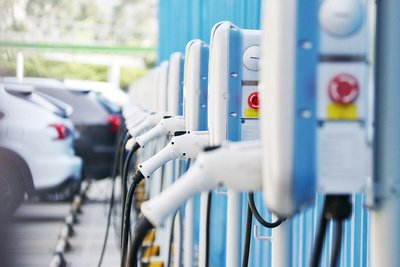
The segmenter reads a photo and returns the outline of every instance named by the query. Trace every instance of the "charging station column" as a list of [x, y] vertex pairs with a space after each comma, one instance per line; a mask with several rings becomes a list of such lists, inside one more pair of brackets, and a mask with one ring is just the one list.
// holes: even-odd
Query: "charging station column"
[[[230, 38], [229, 90], [228, 94], [227, 113], [227, 140], [234, 141], [255, 140], [259, 139], [259, 97], [258, 93], [259, 73], [260, 48], [259, 43], [260, 31], [256, 30], [239, 30], [240, 34], [238, 34], [238, 30], [232, 27]], [[226, 250], [226, 266], [240, 266], [240, 237], [240, 219], [243, 213], [241, 207], [241, 200], [242, 196], [240, 192], [228, 189], [227, 194], [227, 227]]]
[[364, 191], [367, 174], [367, 162], [368, 148], [367, 133], [368, 69], [368, 21], [366, 0], [322, 0], [319, 9], [319, 22], [320, 26], [319, 47], [319, 61], [317, 69], [317, 165], [317, 191], [326, 194], [348, 194]]
[[[200, 40], [192, 40], [187, 44], [185, 52], [184, 75], [184, 112], [186, 127], [187, 131], [207, 131], [207, 85], [209, 49], [208, 45]], [[193, 197], [187, 201], [185, 207], [184, 230], [183, 261], [183, 266], [192, 267], [195, 263], [195, 248], [198, 244], [198, 235], [196, 238], [194, 230], [198, 230], [199, 214], [195, 213], [195, 208], [196, 204]]]
[[376, 199], [376, 206], [370, 212], [370, 231], [371, 241], [370, 258], [372, 267], [383, 266], [400, 266], [400, 202], [399, 198], [400, 172], [400, 125], [399, 121], [400, 107], [399, 103], [400, 99], [400, 77], [399, 73], [400, 65], [400, 16], [400, 1], [396, 0], [376, 1], [377, 7], [377, 45], [375, 61], [376, 66], [375, 99], [375, 127], [374, 180], [377, 194]]

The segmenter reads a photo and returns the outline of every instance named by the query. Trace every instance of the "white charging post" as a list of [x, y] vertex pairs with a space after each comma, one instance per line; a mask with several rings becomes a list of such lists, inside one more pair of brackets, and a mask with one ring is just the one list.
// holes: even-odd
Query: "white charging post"
[[317, 72], [317, 136], [317, 191], [328, 194], [350, 194], [364, 191], [366, 185], [368, 144], [367, 135], [367, 128], [368, 110], [367, 106], [368, 96], [368, 58], [369, 44], [368, 39], [367, 0], [323, 0], [319, 8], [319, 23], [320, 27], [319, 46], [319, 60]]
[[[194, 131], [198, 130], [203, 131], [207, 130], [207, 95], [208, 67], [209, 49], [208, 45], [200, 40], [192, 40], [187, 44], [185, 53], [184, 76], [184, 113], [186, 126], [186, 130], [190, 131]], [[193, 253], [194, 249], [193, 244], [194, 204], [193, 197], [187, 201], [185, 208], [184, 229], [183, 264], [188, 267], [194, 266], [195, 259]]]
[[[289, 217], [314, 201], [316, 192], [327, 194], [349, 194], [364, 191], [367, 174], [367, 155], [369, 150], [367, 136], [367, 121], [368, 48], [366, 0], [326, 0], [318, 1], [286, 0], [284, 1], [267, 1], [265, 8], [263, 49], [262, 100], [261, 98], [263, 155], [264, 197], [267, 207], [281, 216]], [[277, 243], [273, 233], [272, 242], [272, 266], [290, 266], [291, 250], [287, 244], [285, 252], [274, 249], [276, 244], [284, 242], [290, 243], [290, 234], [284, 239]]]
[[[210, 136], [210, 144], [215, 146], [226, 140], [234, 141], [259, 139], [258, 116], [258, 63], [260, 58], [259, 47], [260, 30], [244, 30], [229, 22], [221, 22], [214, 26], [211, 32], [208, 93], [209, 97], [208, 108], [208, 121]], [[240, 226], [241, 210], [240, 193], [233, 190], [228, 190], [226, 256], [226, 266], [240, 266]], [[204, 221], [206, 217], [205, 213], [201, 214], [199, 263], [201, 267], [205, 266], [204, 235], [206, 228]], [[201, 203], [201, 212], [207, 211], [207, 194], [203, 193]]]
[[[176, 116], [183, 116], [183, 73], [184, 55], [178, 51], [171, 54], [169, 61], [168, 76], [167, 87], [167, 93], [166, 97], [167, 101], [167, 112]], [[175, 221], [171, 218], [168, 219], [163, 228], [163, 244], [160, 248], [160, 255], [165, 263], [168, 261], [168, 255], [170, 250], [172, 225]], [[163, 189], [164, 189], [173, 183], [174, 179], [178, 176], [178, 172], [179, 166], [178, 162], [173, 161], [169, 161], [164, 165], [163, 178]], [[178, 260], [181, 259], [181, 242], [177, 235], [174, 235], [174, 260]], [[164, 138], [160, 141], [160, 148], [165, 146], [166, 142]], [[174, 232], [178, 233], [179, 228], [174, 226]], [[161, 150], [157, 148], [157, 152]], [[179, 215], [176, 216], [179, 220]], [[161, 229], [160, 228], [158, 232], [159, 234]]]
[[[137, 172], [134, 174], [149, 178], [160, 167], [165, 165], [164, 170], [164, 187], [168, 187], [176, 176], [180, 174], [180, 169], [175, 164], [175, 173], [171, 160], [179, 159], [194, 159], [204, 148], [209, 146], [209, 136], [208, 131], [204, 131], [207, 126], [207, 86], [208, 64], [208, 45], [199, 40], [194, 40], [188, 43], [186, 51], [188, 57], [185, 63], [185, 70], [183, 74], [183, 55], [180, 53], [173, 53], [170, 58], [169, 64], [168, 85], [168, 100], [167, 104], [170, 114], [176, 113], [181, 115], [184, 106], [185, 114], [179, 121], [181, 129], [176, 132], [168, 144], [160, 151], [143, 162], [139, 163]], [[184, 254], [184, 260], [188, 265], [193, 263], [193, 202], [189, 201], [185, 213], [184, 239], [185, 245]], [[157, 241], [162, 240], [163, 243], [160, 254], [160, 258], [163, 262], [168, 261], [169, 249], [169, 245], [171, 242], [171, 225], [172, 221], [171, 218], [157, 231]], [[172, 262], [178, 265], [181, 261], [181, 243], [182, 235], [180, 229], [181, 225], [180, 218], [176, 218], [174, 222], [174, 249]], [[176, 125], [167, 126], [178, 119], [173, 116], [159, 122], [165, 124], [164, 129], [155, 127], [147, 133], [136, 138], [136, 142], [142, 146], [150, 140], [146, 136], [154, 137], [153, 131], [159, 131], [166, 132], [167, 128], [170, 128], [169, 133], [173, 133], [172, 129], [178, 129]], [[184, 123], [188, 131], [183, 131]], [[185, 93], [183, 93], [183, 84], [185, 84]], [[196, 129], [203, 129], [203, 131], [196, 131]], [[154, 118], [151, 114], [148, 119]], [[181, 216], [178, 212], [177, 216]]]

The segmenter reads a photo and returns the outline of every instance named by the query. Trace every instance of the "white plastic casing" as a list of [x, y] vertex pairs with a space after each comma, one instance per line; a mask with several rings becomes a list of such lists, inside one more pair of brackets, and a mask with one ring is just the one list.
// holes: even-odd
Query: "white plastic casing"
[[320, 9], [319, 16], [320, 23], [323, 29], [331, 34], [335, 35], [339, 37], [344, 36], [342, 37], [348, 36], [355, 33], [359, 29], [362, 24], [363, 19], [363, 15], [362, 2], [358, 0], [326, 0], [322, 2]]
[[[244, 30], [229, 22], [222, 22], [214, 26], [211, 38], [209, 69], [208, 108], [208, 122], [210, 134], [210, 144], [217, 145], [226, 140], [227, 126], [227, 102], [230, 97], [238, 97], [229, 95], [229, 79], [231, 76], [241, 80], [258, 81], [258, 71], [250, 70], [246, 68], [244, 63], [249, 64], [253, 69], [257, 64], [258, 59], [250, 57], [257, 56], [259, 43], [260, 31], [256, 30]], [[242, 58], [239, 62], [243, 64], [236, 66], [241, 75], [239, 78], [239, 73], [229, 73], [230, 62], [233, 60], [229, 58], [229, 50], [233, 44], [230, 43], [230, 31], [240, 31], [241, 35], [241, 52]], [[249, 52], [244, 52], [249, 48], [251, 48]]]
[[181, 116], [174, 116], [167, 118], [163, 119], [155, 126], [147, 132], [143, 134], [136, 138], [136, 142], [141, 146], [139, 147], [144, 147], [148, 142], [158, 137], [169, 134], [173, 134], [176, 131], [183, 131], [185, 126], [185, 121], [183, 117]]
[[181, 205], [191, 197], [200, 192], [207, 191], [220, 187], [225, 187], [239, 191], [251, 191], [260, 190], [262, 181], [261, 176], [261, 149], [259, 141], [248, 141], [237, 143], [224, 143], [221, 148], [205, 152], [199, 154], [196, 161], [188, 171], [172, 185], [167, 188], [159, 195], [145, 202], [141, 206], [141, 210], [143, 214], [152, 224], [156, 226], [160, 225], [167, 216], [171, 214]]
[[171, 115], [165, 112], [155, 112], [148, 114], [148, 115], [143, 121], [136, 125], [130, 128], [128, 128], [129, 132], [132, 137], [135, 137], [143, 131], [149, 128], [151, 128], [158, 124], [165, 116], [167, 116]]
[[201, 89], [199, 88], [201, 79], [207, 79], [206, 76], [201, 77], [201, 72], [200, 68], [201, 60], [201, 50], [203, 46], [208, 47], [209, 46], [200, 40], [193, 40], [187, 44], [186, 49], [185, 56], [186, 54], [184, 69], [185, 67], [184, 76], [184, 114], [186, 121], [186, 130], [193, 131], [198, 130], [199, 122], [199, 111], [200, 113], [199, 101]]
[[243, 54], [243, 63], [245, 67], [249, 70], [253, 71], [257, 71], [259, 70], [260, 50], [260, 46], [258, 45], [247, 47]]
[[323, 0], [321, 3], [319, 13], [319, 20], [321, 28], [320, 35], [320, 53], [328, 55], [358, 54], [362, 51], [366, 50], [368, 42], [367, 36], [365, 34], [366, 29], [368, 26], [366, 17], [368, 12], [367, 12], [365, 0]]
[[132, 131], [134, 128], [145, 120], [148, 114], [145, 112], [142, 111], [137, 113], [133, 116], [132, 116], [125, 120], [125, 124], [127, 129], [130, 131]]
[[206, 146], [209, 146], [209, 135], [207, 131], [199, 132], [191, 131], [182, 135], [174, 136], [165, 148], [164, 148], [155, 155], [143, 162], [138, 165], [141, 172], [146, 178], [149, 178], [153, 172], [170, 160], [181, 158], [188, 158], [192, 159], [197, 157], [198, 153], [202, 151]]
[[168, 91], [167, 107], [167, 111], [171, 114], [178, 115], [179, 107], [180, 103], [179, 102], [179, 98], [180, 88], [182, 88], [183, 78], [181, 74], [182, 62], [184, 57], [182, 53], [176, 52], [171, 54], [169, 61], [168, 80], [168, 86], [167, 93]]
[[297, 208], [292, 197], [292, 187], [293, 159], [292, 155], [293, 147], [293, 130], [294, 112], [294, 76], [296, 37], [296, 1], [268, 1], [264, 9], [262, 51], [263, 58], [261, 66], [261, 80], [260, 93], [262, 97], [260, 104], [261, 115], [260, 119], [261, 131], [261, 138], [263, 150], [262, 158], [263, 174], [263, 185], [264, 199], [267, 207], [282, 214], [292, 214]]
[[157, 106], [156, 110], [159, 111], [163, 112], [167, 111], [167, 98], [168, 92], [167, 94], [168, 82], [168, 78], [169, 62], [167, 61], [163, 61], [160, 65], [159, 67], [157, 83], [157, 93], [154, 95], [148, 97], [157, 97]]

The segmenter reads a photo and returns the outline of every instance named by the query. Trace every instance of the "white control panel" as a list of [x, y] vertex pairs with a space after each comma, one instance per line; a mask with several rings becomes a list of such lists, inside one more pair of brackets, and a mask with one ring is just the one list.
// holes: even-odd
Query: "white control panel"
[[317, 130], [316, 141], [317, 157], [316, 161], [317, 171], [317, 191], [329, 194], [339, 194], [359, 192], [364, 191], [368, 170], [367, 164], [368, 156], [367, 113], [368, 87], [368, 46], [366, 0], [322, 0], [319, 10], [320, 34], [320, 46], [319, 61], [317, 69]]

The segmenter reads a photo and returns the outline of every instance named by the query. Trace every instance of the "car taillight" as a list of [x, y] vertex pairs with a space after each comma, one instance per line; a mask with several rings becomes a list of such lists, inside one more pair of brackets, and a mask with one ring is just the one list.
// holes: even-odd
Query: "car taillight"
[[116, 133], [118, 131], [120, 123], [120, 119], [118, 115], [110, 115], [107, 119], [107, 121], [111, 127], [110, 126], [110, 130], [112, 133]]
[[62, 124], [56, 123], [48, 125], [57, 131], [57, 136], [54, 138], [52, 139], [57, 140], [63, 140], [67, 138], [71, 133], [70, 129], [66, 126]]

